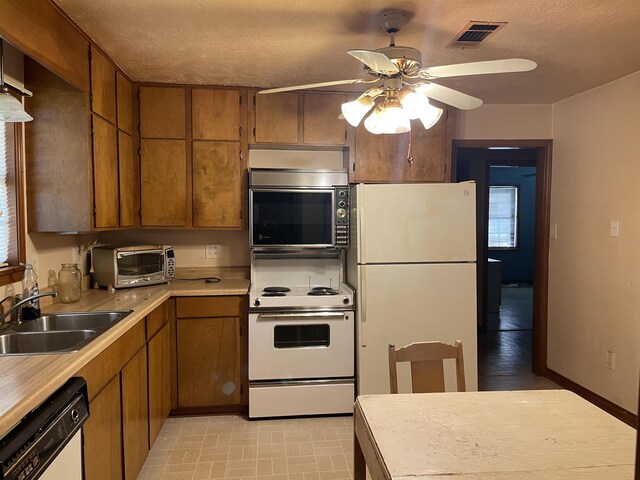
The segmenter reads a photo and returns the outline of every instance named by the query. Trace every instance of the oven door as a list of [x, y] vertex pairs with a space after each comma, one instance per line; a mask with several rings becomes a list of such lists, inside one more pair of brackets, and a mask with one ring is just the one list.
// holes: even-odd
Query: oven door
[[250, 193], [250, 237], [251, 247], [304, 248], [326, 248], [335, 246], [335, 229], [334, 225], [335, 197], [333, 189], [261, 189], [251, 188]]
[[249, 380], [277, 380], [350, 377], [354, 376], [354, 329], [353, 312], [338, 311], [334, 312], [253, 313], [249, 315]]

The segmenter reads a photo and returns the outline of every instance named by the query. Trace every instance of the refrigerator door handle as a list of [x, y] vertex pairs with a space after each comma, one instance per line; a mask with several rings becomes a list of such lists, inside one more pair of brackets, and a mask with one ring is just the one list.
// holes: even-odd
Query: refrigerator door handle
[[360, 329], [359, 342], [362, 347], [367, 347], [366, 336], [366, 291], [367, 293], [366, 284], [366, 274], [365, 269], [366, 267], [362, 266], [360, 271], [361, 277], [361, 286], [360, 291], [358, 297], [360, 304]]

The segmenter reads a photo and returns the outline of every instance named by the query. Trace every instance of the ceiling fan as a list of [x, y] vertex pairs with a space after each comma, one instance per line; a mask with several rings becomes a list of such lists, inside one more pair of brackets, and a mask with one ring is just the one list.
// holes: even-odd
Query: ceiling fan
[[420, 119], [426, 129], [433, 126], [443, 113], [441, 109], [430, 104], [428, 99], [433, 99], [448, 105], [465, 110], [476, 108], [483, 103], [480, 99], [438, 84], [432, 81], [442, 78], [474, 75], [530, 71], [538, 66], [534, 61], [523, 59], [507, 59], [429, 67], [422, 66], [422, 56], [419, 50], [411, 47], [399, 46], [395, 45], [395, 35], [407, 21], [407, 15], [403, 12], [394, 10], [382, 13], [380, 18], [383, 29], [390, 35], [390, 46], [371, 51], [367, 50], [348, 50], [349, 54], [364, 64], [364, 71], [376, 78], [342, 80], [262, 90], [257, 93], [267, 94], [340, 85], [367, 84], [372, 86], [357, 99], [343, 104], [341, 109], [343, 117], [352, 125], [357, 127], [364, 117], [370, 112], [364, 123], [366, 129], [375, 134], [402, 133], [411, 130], [410, 119]]

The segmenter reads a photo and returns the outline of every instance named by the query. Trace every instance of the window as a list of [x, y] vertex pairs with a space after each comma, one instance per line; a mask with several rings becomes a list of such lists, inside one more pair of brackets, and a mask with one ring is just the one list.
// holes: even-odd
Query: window
[[490, 186], [489, 201], [488, 247], [494, 249], [513, 249], [517, 248], [518, 196], [518, 186]]
[[19, 179], [18, 156], [21, 143], [20, 130], [23, 124], [0, 122], [0, 285], [6, 285], [21, 280], [24, 268], [19, 264], [24, 263], [24, 252], [23, 239], [24, 223], [22, 211], [20, 207], [22, 193], [21, 184]]

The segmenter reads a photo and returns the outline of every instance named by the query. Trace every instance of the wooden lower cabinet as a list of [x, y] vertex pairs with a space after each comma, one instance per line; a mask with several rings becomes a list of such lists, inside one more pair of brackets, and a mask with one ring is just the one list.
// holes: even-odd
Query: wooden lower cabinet
[[147, 361], [146, 348], [142, 348], [121, 371], [122, 407], [122, 428], [125, 480], [135, 480], [143, 466], [149, 452], [148, 419], [147, 376]]
[[176, 299], [176, 325], [175, 329], [177, 393], [177, 409], [197, 409], [201, 411], [241, 411], [246, 402], [247, 388], [247, 377], [243, 367], [246, 362], [246, 297], [236, 296], [220, 296], [216, 297], [185, 297]]
[[241, 377], [239, 317], [224, 317], [220, 318], [205, 318], [177, 319], [178, 387], [179, 408], [231, 405], [240, 404]]
[[171, 385], [170, 362], [170, 326], [167, 322], [148, 342], [148, 374], [149, 404], [149, 446], [151, 447], [155, 441], [171, 409]]
[[84, 445], [84, 456], [85, 480], [119, 480], [123, 479], [122, 455], [121, 397], [120, 392], [120, 378], [117, 374], [99, 394], [94, 397], [90, 404], [90, 417], [83, 427]]

